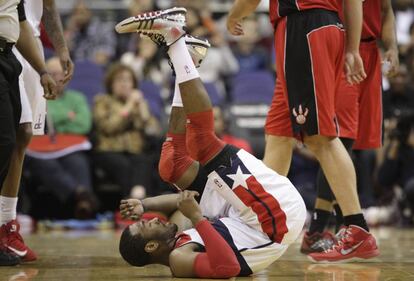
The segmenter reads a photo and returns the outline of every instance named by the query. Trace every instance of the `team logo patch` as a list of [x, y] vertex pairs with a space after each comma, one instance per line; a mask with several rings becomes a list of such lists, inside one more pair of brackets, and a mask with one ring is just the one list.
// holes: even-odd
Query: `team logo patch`
[[293, 116], [296, 117], [296, 122], [301, 125], [302, 125], [306, 122], [306, 118], [309, 112], [308, 108], [305, 108], [305, 111], [303, 111], [302, 105], [299, 105], [298, 110], [297, 112], [295, 107], [294, 109], [293, 107], [292, 112]]

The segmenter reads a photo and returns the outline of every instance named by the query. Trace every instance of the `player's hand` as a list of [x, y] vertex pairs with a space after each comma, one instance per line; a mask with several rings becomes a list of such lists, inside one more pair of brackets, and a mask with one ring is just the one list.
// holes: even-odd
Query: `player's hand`
[[235, 19], [230, 16], [227, 18], [227, 22], [226, 25], [228, 30], [231, 34], [235, 36], [239, 36], [244, 35], [244, 32], [240, 21]]
[[384, 53], [383, 61], [389, 63], [389, 68], [386, 70], [388, 70], [386, 74], [388, 77], [392, 77], [398, 74], [399, 64], [398, 50], [393, 48], [388, 50]]
[[65, 75], [62, 82], [64, 85], [66, 84], [72, 79], [74, 71], [74, 65], [71, 59], [68, 51], [64, 51], [59, 54], [59, 56], [60, 62], [64, 72], [64, 76]]
[[363, 62], [359, 52], [346, 52], [345, 57], [345, 70], [347, 81], [351, 84], [357, 84], [363, 81], [366, 77], [367, 76], [365, 72]]
[[56, 99], [58, 92], [57, 85], [55, 81], [51, 76], [49, 73], [43, 73], [40, 78], [40, 81], [44, 91], [44, 93], [43, 97], [48, 100], [51, 100]]
[[195, 196], [199, 196], [199, 193], [195, 191], [190, 191], [186, 190], [182, 192], [181, 193], [178, 200], [177, 205], [178, 210], [180, 210], [182, 214], [188, 218], [194, 223], [194, 221], [198, 221], [202, 216], [201, 210], [198, 204], [195, 199]]
[[144, 212], [144, 207], [141, 200], [135, 199], [129, 199], [125, 200], [121, 200], [120, 205], [120, 212], [122, 217], [131, 219], [136, 220], [140, 219]]

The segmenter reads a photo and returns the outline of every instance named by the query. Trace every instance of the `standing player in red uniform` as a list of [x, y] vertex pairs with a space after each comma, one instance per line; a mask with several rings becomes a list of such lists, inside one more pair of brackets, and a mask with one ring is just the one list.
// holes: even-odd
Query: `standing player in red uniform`
[[[339, 127], [335, 110], [336, 94], [343, 71], [344, 56], [347, 80], [351, 83], [359, 83], [366, 77], [359, 51], [359, 45], [362, 26], [362, 2], [358, 0], [344, 0], [345, 25], [347, 30], [345, 39], [343, 27], [338, 15], [341, 4], [338, 0], [314, 0], [310, 1], [298, 0], [277, 1], [270, 0], [270, 17], [275, 30], [276, 66], [277, 77], [275, 93], [266, 123], [266, 147], [264, 163], [282, 175], [287, 175], [290, 165], [295, 137], [300, 137], [317, 158], [330, 184], [344, 215], [344, 223], [347, 227], [343, 240], [347, 242], [339, 245], [331, 254], [330, 259], [334, 261], [349, 260], [357, 256], [369, 258], [379, 254], [375, 239], [368, 231], [368, 227], [362, 214], [356, 188], [356, 176], [352, 160], [338, 137]], [[227, 26], [232, 35], [243, 35], [241, 20], [254, 11], [260, 0], [237, 0], [229, 14]]]
[[[341, 98], [337, 98], [336, 109], [340, 130], [339, 134], [344, 145], [349, 152], [353, 149], [375, 149], [381, 147], [382, 129], [382, 98], [381, 79], [382, 81], [380, 52], [376, 42], [380, 38], [385, 49], [384, 62], [390, 65], [389, 75], [394, 75], [399, 66], [398, 53], [395, 29], [395, 20], [390, 0], [368, 0], [363, 2], [363, 28], [361, 38], [360, 51], [367, 75], [366, 79], [358, 85], [349, 85], [343, 76], [337, 95]], [[332, 235], [325, 230], [331, 214], [334, 197], [326, 180], [322, 173], [318, 174], [318, 197], [315, 203], [314, 215], [309, 230], [304, 237], [301, 250], [304, 253], [320, 252], [333, 244]], [[337, 214], [337, 229], [341, 224], [339, 206], [335, 205], [335, 210]], [[318, 259], [323, 258], [320, 254], [311, 256]]]

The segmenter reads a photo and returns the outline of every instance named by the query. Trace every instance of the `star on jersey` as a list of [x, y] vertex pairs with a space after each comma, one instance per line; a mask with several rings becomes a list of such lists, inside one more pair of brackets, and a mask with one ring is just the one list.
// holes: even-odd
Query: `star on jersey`
[[233, 190], [239, 186], [242, 186], [243, 188], [248, 189], [248, 185], [246, 181], [246, 180], [253, 175], [249, 174], [244, 174], [242, 171], [240, 166], [238, 166], [236, 174], [228, 174], [227, 177], [228, 177], [234, 181], [232, 187]]

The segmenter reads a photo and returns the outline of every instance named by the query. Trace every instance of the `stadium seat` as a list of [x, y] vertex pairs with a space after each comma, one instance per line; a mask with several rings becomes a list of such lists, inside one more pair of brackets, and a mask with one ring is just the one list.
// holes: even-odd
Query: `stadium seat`
[[83, 93], [86, 97], [89, 105], [92, 106], [93, 104], [95, 95], [100, 93], [104, 93], [103, 85], [104, 81], [104, 75], [103, 68], [93, 62], [86, 60], [82, 61], [75, 61], [75, 69], [73, 77], [69, 84], [67, 88], [79, 91]]
[[161, 87], [153, 82], [148, 80], [144, 80], [144, 81], [139, 82], [139, 89], [143, 92], [144, 96], [144, 97], [147, 101], [150, 108], [151, 112], [154, 116], [160, 120], [163, 114], [163, 101], [161, 95]]
[[248, 72], [239, 74], [233, 79], [231, 95], [230, 95], [233, 102], [240, 103], [261, 103], [270, 104], [272, 99], [275, 83], [275, 78], [271, 72], [265, 71], [259, 71], [257, 72]]
[[212, 104], [215, 105], [220, 105], [223, 103], [224, 99], [220, 94], [215, 83], [211, 82], [209, 83], [204, 83], [205, 88], [210, 98]]
[[264, 129], [266, 118], [269, 108], [269, 104], [261, 103], [232, 103], [229, 108], [229, 125], [228, 123], [230, 133], [235, 136], [246, 139], [251, 145], [255, 156], [261, 159], [264, 154], [265, 142], [264, 133]]

